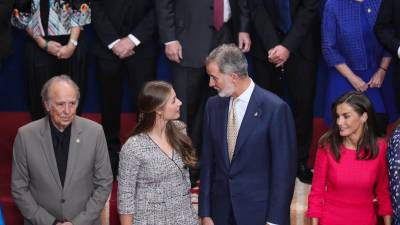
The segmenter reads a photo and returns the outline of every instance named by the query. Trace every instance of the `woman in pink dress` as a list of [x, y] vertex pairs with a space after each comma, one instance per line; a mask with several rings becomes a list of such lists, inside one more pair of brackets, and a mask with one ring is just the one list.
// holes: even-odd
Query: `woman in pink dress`
[[374, 199], [376, 199], [378, 207], [377, 214], [383, 216], [385, 225], [390, 225], [392, 212], [390, 198], [386, 152], [386, 141], [377, 137], [375, 115], [372, 105], [368, 98], [360, 92], [348, 92], [337, 99], [332, 107], [332, 117], [336, 123], [332, 124], [330, 130], [321, 137], [314, 169], [314, 176], [311, 191], [308, 198], [308, 208], [307, 217], [311, 217], [312, 225], [377, 225], [377, 220]]

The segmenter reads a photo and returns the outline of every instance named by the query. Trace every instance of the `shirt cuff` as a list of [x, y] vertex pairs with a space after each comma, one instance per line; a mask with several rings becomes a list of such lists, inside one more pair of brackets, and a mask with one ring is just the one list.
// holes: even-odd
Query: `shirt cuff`
[[397, 51], [397, 55], [399, 59], [400, 58], [400, 45]]
[[110, 49], [111, 50], [114, 46], [116, 44], [121, 40], [119, 39], [116, 40], [108, 45], [108, 49]]
[[177, 40], [173, 40], [175, 41], [170, 41], [165, 43], [165, 45], [169, 45], [173, 43], [178, 42]]
[[271, 223], [267, 221], [266, 224], [271, 225], [279, 225], [277, 224]]
[[134, 35], [130, 34], [129, 33], [128, 37], [135, 45], [136, 46], [137, 46], [141, 43]]

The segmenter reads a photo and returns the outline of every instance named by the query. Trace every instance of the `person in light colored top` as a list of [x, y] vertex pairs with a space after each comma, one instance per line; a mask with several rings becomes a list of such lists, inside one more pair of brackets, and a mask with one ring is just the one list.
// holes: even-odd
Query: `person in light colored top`
[[131, 136], [123, 146], [120, 154], [118, 184], [118, 209], [120, 216], [121, 225], [139, 225], [152, 224], [175, 225], [198, 225], [198, 219], [191, 205], [189, 173], [188, 168], [195, 166], [197, 161], [190, 139], [184, 132], [185, 126], [182, 122], [177, 121], [180, 115], [181, 101], [177, 98], [174, 90], [170, 84], [162, 81], [153, 81], [146, 83], [138, 98], [138, 122]]
[[[81, 94], [81, 102], [83, 102], [85, 94], [87, 68], [86, 59], [86, 45], [81, 31], [83, 27], [91, 22], [91, 10], [89, 6], [88, 0], [27, 0], [18, 2], [11, 18], [11, 24], [16, 27], [26, 31], [28, 38], [25, 44], [25, 56], [24, 63], [26, 76], [29, 110], [33, 120], [41, 118], [45, 115], [42, 105], [40, 95], [40, 90], [44, 83], [52, 77], [61, 74], [68, 74], [79, 87]], [[78, 115], [81, 109], [78, 108]]]

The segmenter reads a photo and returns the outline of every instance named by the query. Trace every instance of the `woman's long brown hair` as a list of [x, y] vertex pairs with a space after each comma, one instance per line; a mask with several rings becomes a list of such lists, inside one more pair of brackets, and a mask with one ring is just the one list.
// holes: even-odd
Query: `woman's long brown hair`
[[344, 94], [337, 99], [332, 105], [331, 111], [333, 120], [330, 129], [321, 137], [319, 141], [319, 145], [324, 146], [328, 145], [336, 160], [339, 161], [341, 156], [340, 147], [343, 143], [344, 139], [343, 137], [339, 135], [339, 127], [336, 122], [338, 117], [336, 110], [338, 105], [345, 103], [352, 107], [356, 113], [360, 116], [364, 113], [366, 113], [368, 117], [366, 122], [363, 127], [363, 132], [358, 142], [356, 147], [357, 159], [366, 160], [375, 159], [379, 152], [377, 141], [378, 137], [377, 132], [375, 113], [374, 109], [369, 99], [362, 92], [352, 91]]
[[[137, 124], [131, 136], [143, 133], [148, 133], [153, 129], [156, 121], [156, 111], [165, 105], [172, 91], [172, 85], [164, 81], [151, 81], [146, 83], [138, 97], [138, 111], [139, 115]], [[193, 168], [197, 165], [197, 161], [196, 152], [192, 145], [191, 139], [182, 131], [182, 126], [178, 126], [179, 123], [175, 121], [168, 121], [166, 125], [166, 135], [169, 143], [175, 151], [176, 150], [181, 156], [185, 166]]]

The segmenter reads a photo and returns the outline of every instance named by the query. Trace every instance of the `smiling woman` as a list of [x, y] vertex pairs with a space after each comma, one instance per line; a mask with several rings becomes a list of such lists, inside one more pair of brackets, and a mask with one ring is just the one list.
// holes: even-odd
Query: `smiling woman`
[[374, 110], [369, 99], [360, 92], [348, 92], [337, 99], [332, 106], [332, 116], [336, 122], [331, 127], [327, 133], [321, 137], [320, 146], [317, 152], [314, 175], [311, 191], [309, 195], [308, 217], [312, 218], [312, 224], [317, 225], [336, 224], [334, 225], [353, 224], [375, 225], [377, 218], [373, 202], [376, 196], [378, 203], [378, 214], [384, 217], [385, 225], [390, 225], [392, 212], [389, 189], [386, 153], [386, 144], [385, 140], [378, 138]]

